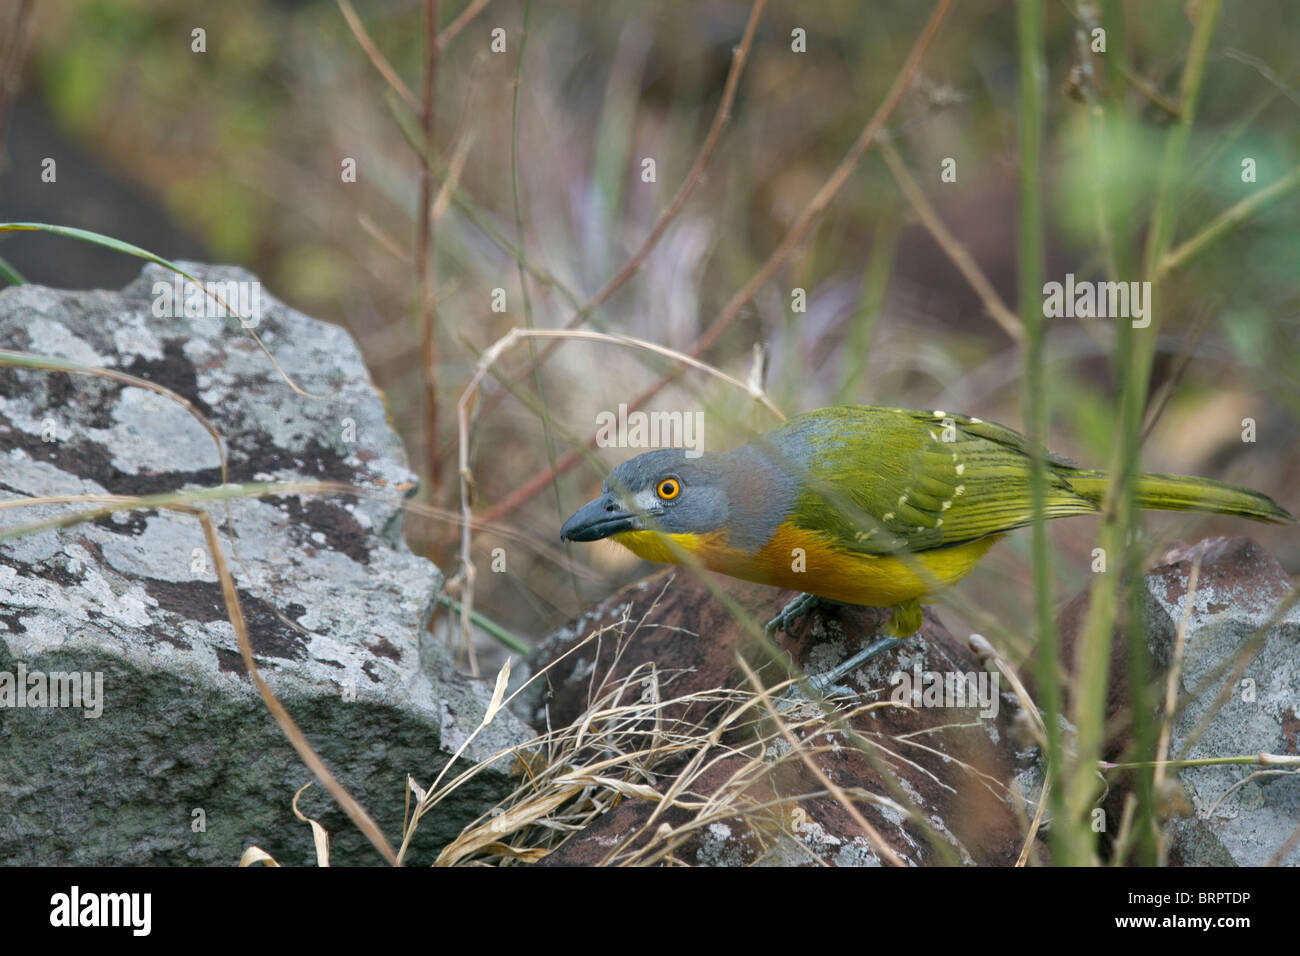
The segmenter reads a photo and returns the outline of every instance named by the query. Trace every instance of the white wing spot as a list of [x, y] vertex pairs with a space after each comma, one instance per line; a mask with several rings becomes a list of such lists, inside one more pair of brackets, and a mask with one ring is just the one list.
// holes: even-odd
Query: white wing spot
[[900, 507], [904, 505], [907, 500], [908, 496], [906, 493], [898, 498], [897, 506]]
[[953, 503], [951, 499], [942, 502], [941, 510], [945, 511], [949, 509]]
[[979, 418], [974, 417], [968, 420], [972, 423], [979, 424], [983, 423], [983, 420]]
[[943, 523], [943, 518], [938, 518], [935, 525], [936, 528], [941, 527]]
[[955, 470], [956, 474], [960, 476], [960, 475], [964, 474], [965, 467], [964, 463], [957, 463]]
[[938, 418], [942, 418], [946, 417], [946, 412], [939, 410], [934, 410], [933, 415]]
[[959, 484], [954, 491], [954, 497], [964, 494], [965, 490], [964, 484]]
[[886, 512], [882, 517], [882, 521], [888, 522], [888, 521], [892, 520], [895, 516], [894, 512]]

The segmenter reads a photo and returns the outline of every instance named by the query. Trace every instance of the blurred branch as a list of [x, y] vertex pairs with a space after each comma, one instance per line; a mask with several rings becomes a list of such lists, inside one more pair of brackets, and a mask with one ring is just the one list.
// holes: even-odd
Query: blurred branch
[[0, 256], [0, 279], [11, 285], [22, 285], [26, 283], [24, 277], [5, 260]]
[[473, 0], [447, 27], [436, 40], [439, 50], [445, 49], [455, 38], [487, 5], [490, 0]]
[[1017, 342], [1022, 341], [1025, 333], [1024, 326], [1019, 318], [1003, 301], [966, 248], [947, 228], [917, 183], [912, 177], [890, 140], [882, 135], [879, 139], [879, 146], [883, 157], [900, 188], [923, 224], [977, 294], [992, 318]]
[[357, 220], [361, 228], [381, 245], [387, 253], [404, 265], [410, 265], [412, 261], [409, 251], [404, 249], [376, 223], [364, 213], [358, 213]]
[[[433, 224], [439, 222], [449, 206], [453, 191], [457, 188], [466, 160], [476, 138], [472, 129], [467, 135], [457, 141], [437, 195], [432, 205], [431, 216]], [[519, 248], [522, 254], [522, 242]]]
[[901, 203], [885, 203], [878, 213], [860, 287], [857, 309], [847, 320], [844, 340], [839, 349], [840, 359], [839, 379], [834, 404], [852, 403], [858, 397], [857, 386], [865, 380], [876, 329], [882, 314], [901, 234]]
[[1300, 97], [1290, 86], [1287, 81], [1270, 68], [1263, 60], [1233, 48], [1228, 48], [1222, 53], [1225, 57], [1249, 66], [1272, 85], [1278, 93], [1286, 97], [1293, 105], [1300, 106]]
[[[939, 0], [926, 24], [881, 104], [840, 164], [796, 219], [782, 241], [761, 268], [730, 301], [719, 316], [687, 353], [695, 358], [707, 350], [739, 314], [742, 309], [790, 256], [813, 222], [840, 190], [874, 138], [897, 106], [920, 66], [921, 59], [950, 11], [953, 0]], [[512, 493], [486, 511], [484, 520], [495, 520], [512, 511], [551, 481], [553, 476], [567, 472], [582, 459], [578, 451], [570, 451], [554, 467], [535, 475]], [[677, 377], [674, 371], [628, 403], [629, 410], [639, 409]], [[594, 435], [586, 447], [594, 447]]]
[[[1187, 181], [1189, 185], [1200, 180], [1205, 173], [1217, 170], [1219, 160], [1228, 147], [1248, 132], [1256, 130], [1258, 118], [1268, 109], [1279, 96], [1285, 96], [1294, 103], [1300, 104], [1285, 81], [1265, 66], [1260, 65], [1255, 67], [1270, 83], [1270, 89], [1250, 109], [1240, 111], [1232, 128], [1219, 136], [1215, 145], [1202, 153], [1192, 168]], [[1252, 58], [1247, 58], [1231, 50], [1224, 52], [1224, 57], [1253, 65], [1259, 62]], [[1292, 69], [1292, 80], [1300, 75], [1300, 69]]]
[[1182, 172], [1210, 43], [1220, 10], [1220, 0], [1208, 0], [1198, 8], [1187, 62], [1180, 83], [1180, 100], [1183, 112], [1167, 136], [1155, 205], [1151, 218], [1144, 258], [1144, 272], [1149, 279], [1157, 280], [1157, 267], [1162, 261], [1174, 234], [1178, 211], [1178, 199], [1183, 189]]
[[[509, 630], [477, 611], [473, 611], [469, 616], [473, 624], [492, 636], [505, 647], [520, 654], [526, 655], [530, 653], [532, 649], [530, 645], [513, 634]], [[436, 599], [439, 605], [449, 610], [456, 615], [463, 615], [464, 609], [462, 604], [445, 595], [441, 595]]]
[[[521, 340], [548, 338], [563, 338], [624, 346], [651, 352], [712, 376], [722, 382], [744, 392], [765, 407], [781, 421], [786, 417], [762, 389], [761, 384], [751, 376], [748, 382], [741, 381], [718, 368], [691, 355], [656, 343], [629, 336], [585, 330], [549, 329], [525, 329], [515, 328], [499, 339], [482, 356], [479, 363], [483, 370], [490, 370], [502, 354]], [[480, 523], [491, 523], [487, 517], [480, 517]], [[474, 378], [483, 378], [481, 373]]]
[[1178, 353], [1172, 371], [1167, 374], [1151, 399], [1139, 440], [1144, 443], [1162, 416], [1168, 404], [1176, 390], [1182, 382], [1196, 355], [1202, 341], [1210, 326], [1210, 319], [1213, 313], [1211, 309], [1204, 309], [1199, 313], [1186, 337], [1185, 344]]
[[1017, 7], [1017, 60], [1018, 176], [1017, 266], [1018, 304], [1024, 320], [1022, 408], [1031, 455], [1029, 483], [1032, 522], [1031, 553], [1034, 607], [1032, 630], [1038, 649], [1036, 691], [1041, 701], [1046, 734], [1044, 796], [1048, 801], [1052, 822], [1050, 837], [1054, 863], [1077, 866], [1091, 858], [1079, 845], [1080, 838], [1065, 784], [1070, 782], [1064, 759], [1065, 750], [1059, 716], [1062, 711], [1059, 634], [1054, 621], [1051, 587], [1051, 551], [1046, 529], [1047, 466], [1044, 450], [1050, 412], [1044, 380], [1045, 317], [1041, 296], [1043, 272], [1042, 151], [1044, 119], [1045, 47], [1043, 6], [1041, 0], [1019, 0]]
[[437, 437], [438, 404], [436, 371], [437, 359], [437, 306], [434, 288], [434, 260], [436, 249], [436, 221], [432, 215], [433, 174], [429, 157], [433, 154], [436, 110], [436, 78], [439, 55], [437, 17], [437, 0], [424, 0], [425, 47], [426, 55], [422, 86], [421, 126], [425, 150], [422, 160], [420, 183], [420, 206], [417, 219], [416, 284], [423, 340], [421, 373], [423, 389], [425, 444], [425, 473], [429, 479], [431, 493], [436, 494], [440, 486], [441, 468]]
[[1160, 92], [1154, 85], [1131, 69], [1125, 62], [1118, 62], [1118, 70], [1128, 83], [1136, 89], [1152, 103], [1163, 111], [1172, 119], [1176, 121], [1181, 117], [1181, 108], [1179, 103], [1174, 101]]
[[[1119, 572], [1096, 576], [1084, 625], [1085, 666], [1094, 672], [1107, 672], [1111, 640], [1118, 620], [1128, 637], [1128, 678], [1132, 692], [1132, 746], [1138, 754], [1155, 753], [1158, 745], [1148, 675], [1150, 664], [1144, 636], [1145, 610], [1140, 589], [1128, 588], [1125, 609], [1119, 603], [1121, 579], [1140, 580], [1143, 556], [1135, 544], [1141, 524], [1135, 502], [1134, 484], [1140, 465], [1142, 427], [1160, 322], [1163, 284], [1158, 274], [1175, 232], [1179, 201], [1185, 185], [1183, 173], [1211, 40], [1221, 11], [1221, 0], [1204, 0], [1193, 9], [1193, 30], [1179, 87], [1180, 117], [1167, 133], [1156, 197], [1149, 224], [1141, 271], [1151, 283], [1149, 301], [1151, 321], [1139, 337], [1128, 322], [1119, 322], [1117, 347], [1120, 400], [1117, 434], [1110, 470], [1113, 477], [1103, 505], [1103, 521], [1097, 542], [1105, 553], [1120, 556]], [[1136, 797], [1132, 828], [1121, 855], [1149, 865], [1157, 861], [1160, 818], [1151, 772], [1135, 773], [1132, 787]], [[1071, 811], [1080, 822], [1096, 792], [1095, 762], [1100, 756], [1100, 741], [1090, 733], [1086, 749], [1081, 738], [1074, 770]]]
[[414, 111], [419, 107], [414, 95], [373, 42], [349, 0], [336, 0], [337, 4], [356, 40], [378, 71], [390, 86], [407, 104]]
[[1200, 232], [1164, 255], [1154, 276], [1155, 281], [1159, 282], [1202, 252], [1210, 245], [1252, 216], [1263, 206], [1300, 185], [1300, 165], [1281, 179], [1265, 189], [1236, 203], [1213, 220]]

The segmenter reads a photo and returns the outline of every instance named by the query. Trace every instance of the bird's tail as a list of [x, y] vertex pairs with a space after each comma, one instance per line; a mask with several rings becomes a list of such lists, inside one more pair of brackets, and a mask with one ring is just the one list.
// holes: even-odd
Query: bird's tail
[[[1203, 512], [1236, 515], [1267, 522], [1282, 524], [1294, 522], [1295, 518], [1266, 495], [1249, 489], [1203, 478], [1179, 475], [1146, 473], [1138, 476], [1136, 484], [1136, 504], [1142, 508], [1162, 510]], [[1076, 493], [1100, 506], [1110, 483], [1109, 474], [1098, 470], [1061, 470], [1062, 475]]]

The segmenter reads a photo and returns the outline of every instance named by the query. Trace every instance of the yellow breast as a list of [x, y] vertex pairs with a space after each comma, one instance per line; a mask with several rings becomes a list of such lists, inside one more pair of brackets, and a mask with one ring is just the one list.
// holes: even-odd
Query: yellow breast
[[809, 593], [850, 604], [885, 607], [915, 598], [926, 599], [966, 575], [1001, 535], [991, 535], [970, 542], [904, 555], [870, 555], [834, 549], [825, 536], [783, 523], [766, 546], [752, 554], [727, 546], [725, 530], [708, 534], [660, 534], [650, 531], [625, 532], [612, 538], [646, 560], [662, 563], [690, 563], [681, 554], [688, 554], [706, 568], [738, 578]]

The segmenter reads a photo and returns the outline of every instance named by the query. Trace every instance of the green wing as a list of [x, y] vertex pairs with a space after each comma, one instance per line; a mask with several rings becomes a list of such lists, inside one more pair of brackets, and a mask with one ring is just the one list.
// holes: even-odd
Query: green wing
[[[801, 527], [827, 533], [845, 550], [876, 554], [921, 550], [957, 544], [1026, 525], [1032, 521], [1030, 486], [1031, 461], [1026, 438], [1008, 427], [952, 413], [862, 406], [842, 406], [819, 410], [791, 420], [785, 427], [800, 447], [799, 459], [809, 461], [790, 521]], [[1063, 477], [1049, 467], [1046, 509], [1048, 518], [1096, 512], [1096, 504], [1072, 490]], [[1049, 454], [1049, 466], [1069, 467], [1072, 462]]]

